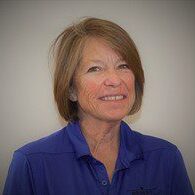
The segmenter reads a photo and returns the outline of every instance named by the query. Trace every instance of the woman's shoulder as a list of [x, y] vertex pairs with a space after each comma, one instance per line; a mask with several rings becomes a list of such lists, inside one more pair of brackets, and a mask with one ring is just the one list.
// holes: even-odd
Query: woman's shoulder
[[171, 163], [171, 162], [174, 164], [176, 160], [180, 159], [181, 162], [182, 160], [182, 156], [180, 151], [176, 145], [165, 139], [149, 135], [147, 135], [140, 133], [136, 131], [132, 131], [139, 146], [141, 150], [142, 156], [143, 154], [144, 159], [149, 160], [149, 159], [153, 161], [153, 160], [155, 161], [160, 158], [162, 162], [170, 161], [168, 162]]
[[146, 152], [164, 149], [176, 150], [177, 148], [177, 146], [169, 141], [165, 139], [150, 135], [147, 135], [140, 132], [142, 131], [132, 129], [127, 123], [123, 122], [122, 121], [122, 126], [125, 130], [125, 132], [128, 142], [126, 143], [131, 143], [132, 141], [140, 146], [144, 152]]
[[140, 145], [144, 153], [147, 153], [157, 151], [164, 151], [164, 150], [172, 152], [176, 152], [178, 149], [176, 145], [165, 139], [150, 135], [143, 134], [139, 132], [135, 131], [133, 131], [133, 133], [135, 136], [137, 141]]
[[66, 127], [56, 131], [53, 133], [47, 136], [32, 142], [28, 143], [16, 150], [16, 152], [19, 152], [25, 155], [31, 155], [41, 153], [54, 153], [52, 154], [59, 153], [72, 152], [72, 147], [67, 136], [66, 129]]

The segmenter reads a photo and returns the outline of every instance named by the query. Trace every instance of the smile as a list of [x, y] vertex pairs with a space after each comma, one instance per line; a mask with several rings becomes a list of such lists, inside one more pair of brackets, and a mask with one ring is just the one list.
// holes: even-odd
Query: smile
[[101, 97], [100, 99], [104, 101], [112, 101], [125, 99], [125, 96], [123, 95], [116, 95], [114, 96], [109, 96]]

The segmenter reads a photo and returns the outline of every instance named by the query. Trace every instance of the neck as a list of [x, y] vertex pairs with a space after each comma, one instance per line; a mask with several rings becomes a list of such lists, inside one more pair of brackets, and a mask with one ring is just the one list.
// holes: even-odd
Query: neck
[[122, 121], [115, 121], [109, 122], [95, 119], [89, 118], [91, 119], [83, 118], [85, 119], [80, 119], [80, 124], [82, 131], [82, 132], [85, 137], [90, 149], [92, 154], [95, 155], [96, 155], [106, 148], [110, 148], [111, 150], [117, 147], [118, 147], [119, 143], [120, 123]]

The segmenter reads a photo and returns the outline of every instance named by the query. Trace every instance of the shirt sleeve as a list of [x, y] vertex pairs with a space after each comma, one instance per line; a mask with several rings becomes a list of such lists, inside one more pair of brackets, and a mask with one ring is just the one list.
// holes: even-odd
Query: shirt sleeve
[[171, 195], [192, 195], [194, 194], [192, 188], [189, 178], [187, 174], [187, 173], [182, 156], [179, 150], [177, 149], [175, 154], [175, 158], [173, 172], [173, 176], [171, 190]]
[[13, 156], [13, 158], [11, 164], [9, 168], [8, 175], [5, 184], [4, 188], [3, 195], [33, 195], [33, 187], [32, 176], [29, 163], [26, 157], [26, 156], [19, 152], [15, 152]]

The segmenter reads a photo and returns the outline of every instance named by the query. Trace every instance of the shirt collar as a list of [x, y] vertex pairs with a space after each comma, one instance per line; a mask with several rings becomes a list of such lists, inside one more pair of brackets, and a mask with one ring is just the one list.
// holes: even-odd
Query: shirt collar
[[124, 121], [122, 121], [120, 127], [120, 145], [118, 159], [116, 164], [116, 168], [119, 169], [127, 168], [129, 167], [131, 162], [135, 160], [143, 160], [144, 156], [143, 155], [143, 151], [141, 145], [140, 146], [141, 139]]
[[71, 142], [73, 146], [74, 150], [76, 154], [76, 157], [79, 158], [87, 155], [91, 155], [90, 150], [87, 143], [85, 138], [84, 135], [83, 135], [78, 121], [71, 123], [68, 124], [67, 128], [67, 132], [69, 136]]
[[[140, 141], [138, 136], [136, 136], [135, 132], [131, 130], [129, 126], [123, 121], [122, 120], [120, 127], [120, 142], [119, 153], [116, 165], [117, 167], [115, 168], [119, 169], [128, 168], [133, 160], [143, 159], [143, 155], [142, 150], [139, 143]], [[80, 126], [78, 121], [77, 121], [73, 123], [69, 123], [66, 129], [73, 147], [76, 154], [76, 157], [79, 158], [86, 156], [92, 156], [89, 147], [83, 134], [82, 133]]]

